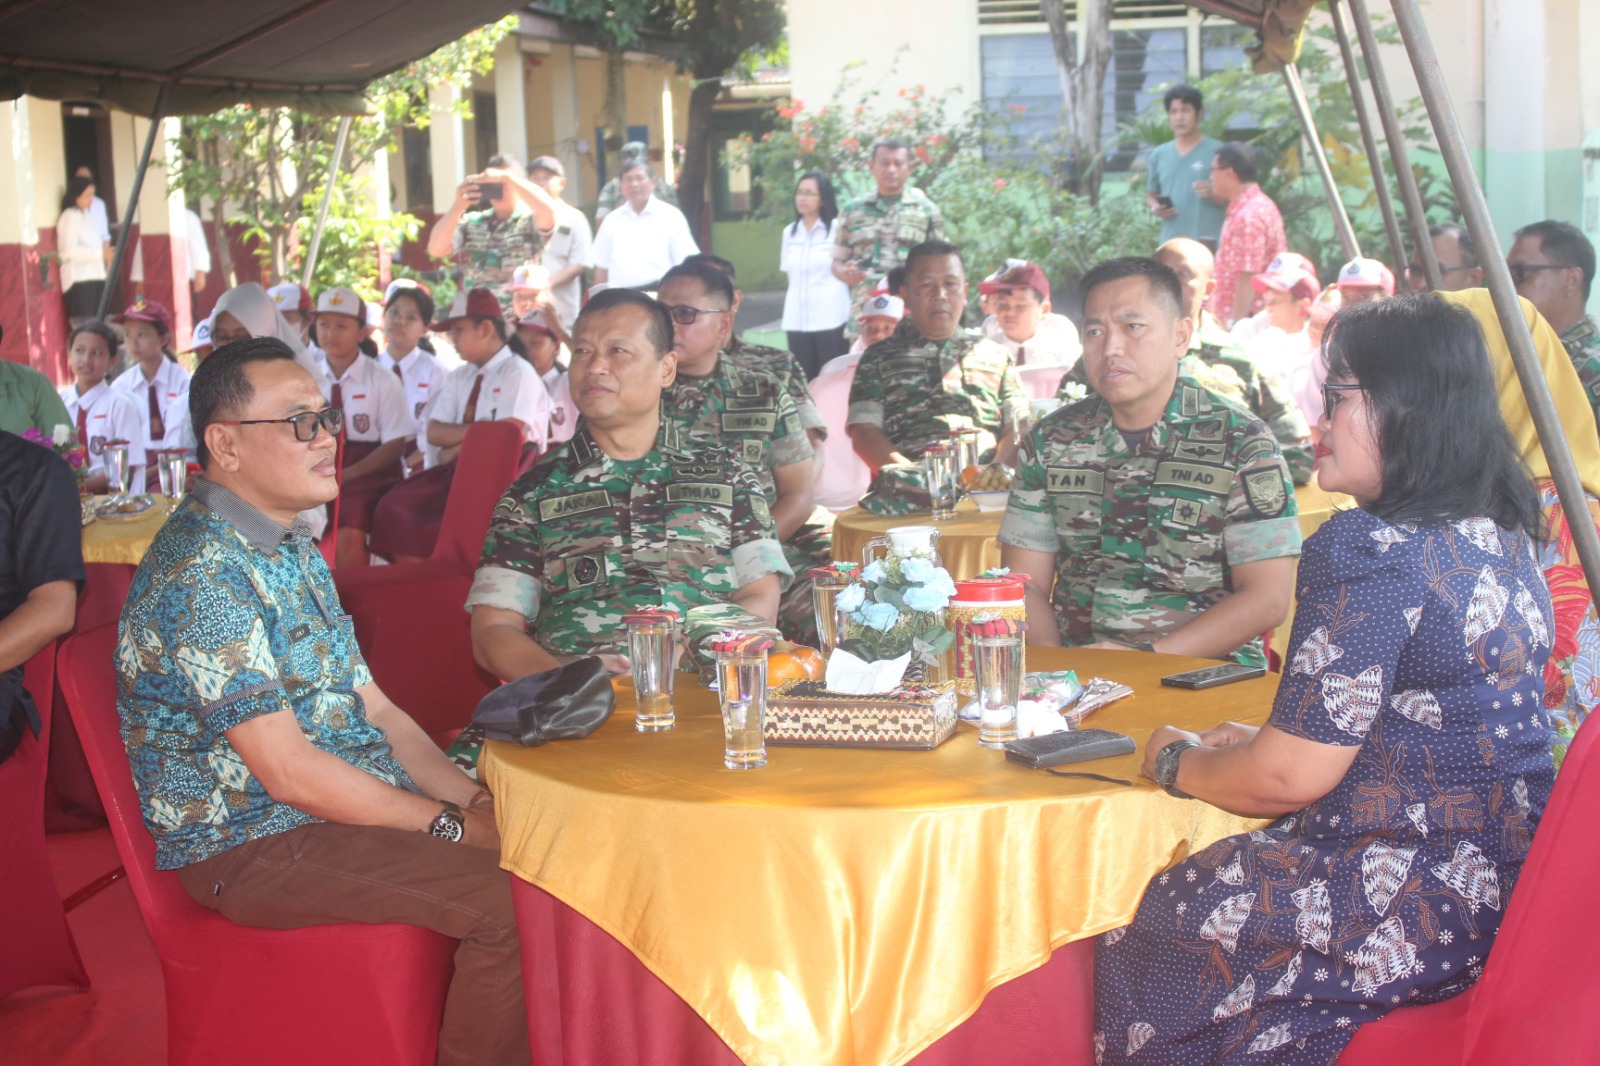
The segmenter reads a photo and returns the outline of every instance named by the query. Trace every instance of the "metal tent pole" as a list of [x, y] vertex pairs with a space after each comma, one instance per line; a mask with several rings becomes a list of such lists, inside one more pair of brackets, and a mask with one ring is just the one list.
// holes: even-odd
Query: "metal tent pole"
[[331, 202], [333, 192], [342, 162], [350, 129], [353, 121], [351, 116], [347, 115], [342, 117], [337, 131], [334, 152], [326, 180], [324, 194], [309, 247], [303, 271], [302, 286], [309, 291]]
[[1340, 49], [1350, 94], [1391, 251], [1396, 272], [1401, 273], [1408, 264], [1404, 241], [1384, 172], [1370, 112], [1361, 85], [1360, 73], [1351, 43], [1341, 0], [1330, 0], [1328, 5]]
[[[1347, 0], [1373, 92], [1375, 102], [1420, 259], [1425, 271], [1430, 289], [1437, 290], [1442, 286], [1442, 277], [1429, 235], [1426, 214], [1395, 109], [1365, 0]], [[1403, 268], [1405, 263], [1395, 263], [1396, 268]]]
[[171, 83], [165, 80], [160, 86], [150, 120], [150, 125], [137, 166], [134, 179], [108, 271], [107, 280], [103, 288], [95, 318], [104, 320], [120, 279], [120, 274], [147, 170], [165, 111]]
[[1392, 7], [1458, 199], [1477, 248], [1489, 288], [1562, 505], [1572, 520], [1569, 524], [1591, 594], [1600, 591], [1600, 532], [1588, 517], [1585, 493], [1555, 407], [1482, 192], [1471, 164], [1461, 130], [1430, 39], [1415, 0], [1392, 0]]
[[1286, 63], [1282, 69], [1285, 82], [1296, 111], [1304, 138], [1310, 142], [1310, 148], [1333, 218], [1335, 228], [1348, 260], [1361, 256], [1359, 245], [1326, 156], [1301, 81], [1296, 63]]

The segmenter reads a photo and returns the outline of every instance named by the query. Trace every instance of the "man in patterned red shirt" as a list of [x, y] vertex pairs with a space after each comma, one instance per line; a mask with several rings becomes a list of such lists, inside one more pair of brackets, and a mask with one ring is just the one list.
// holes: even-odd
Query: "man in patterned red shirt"
[[1218, 149], [1212, 163], [1209, 193], [1228, 203], [1216, 254], [1216, 287], [1206, 308], [1228, 328], [1262, 308], [1261, 298], [1251, 287], [1251, 277], [1264, 271], [1273, 258], [1287, 249], [1280, 210], [1256, 182], [1257, 166], [1253, 151], [1245, 144], [1231, 141]]

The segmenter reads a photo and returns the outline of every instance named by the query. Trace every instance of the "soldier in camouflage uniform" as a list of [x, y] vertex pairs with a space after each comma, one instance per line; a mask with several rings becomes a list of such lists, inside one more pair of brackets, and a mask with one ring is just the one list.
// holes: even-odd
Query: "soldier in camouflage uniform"
[[[556, 201], [544, 189], [528, 180], [521, 164], [512, 157], [496, 155], [485, 172], [469, 176], [458, 189], [456, 200], [429, 232], [428, 253], [438, 259], [455, 259], [461, 270], [461, 292], [480, 286], [492, 290], [508, 317], [513, 317], [512, 282], [516, 268], [539, 261], [545, 244], [541, 232], [554, 228]], [[499, 183], [502, 193], [489, 201], [489, 206], [479, 210], [482, 184]]]
[[1519, 295], [1528, 300], [1558, 334], [1573, 363], [1597, 422], [1600, 423], [1600, 328], [1585, 312], [1596, 271], [1595, 250], [1583, 231], [1568, 223], [1546, 219], [1518, 229], [1506, 260]]
[[[689, 437], [660, 415], [661, 391], [672, 375], [670, 319], [660, 304], [633, 290], [608, 290], [589, 302], [574, 329], [572, 392], [582, 417], [576, 435], [516, 481], [497, 506], [467, 605], [473, 612], [473, 641], [480, 660], [501, 677], [512, 678], [554, 667], [558, 656], [598, 654], [617, 670], [626, 642], [623, 615], [640, 607], [670, 602], [686, 614], [686, 628], [709, 614], [712, 627], [774, 632], [780, 579], [790, 573], [774, 535], [768, 503], [753, 472], [733, 452], [715, 440]], [[637, 457], [615, 458], [607, 449], [638, 453]]]
[[932, 240], [912, 250], [907, 266], [906, 299], [908, 317], [890, 338], [873, 346], [860, 359], [850, 393], [847, 425], [857, 451], [873, 470], [917, 460], [930, 440], [947, 439], [954, 430], [978, 429], [979, 453], [995, 453], [1004, 461], [1014, 453], [1008, 428], [1027, 418], [1028, 399], [1007, 349], [959, 326], [968, 293], [963, 264], [955, 246]]
[[[612, 178], [602, 187], [597, 200], [594, 222], [597, 228], [607, 214], [616, 209], [624, 200], [620, 187], [621, 170], [634, 161], [648, 163], [648, 146], [643, 142], [636, 141], [625, 144], [621, 150], [618, 176]], [[651, 194], [657, 199], [674, 207], [678, 206], [675, 188], [665, 181], [658, 181]]]
[[885, 139], [872, 146], [871, 167], [876, 185], [874, 192], [847, 202], [838, 215], [834, 251], [833, 275], [851, 286], [852, 304], [846, 332], [853, 338], [859, 330], [859, 316], [874, 286], [896, 267], [904, 264], [910, 249], [921, 242], [945, 239], [944, 221], [939, 207], [923, 192], [907, 185], [912, 166], [909, 146], [896, 139]]
[[1047, 644], [1053, 627], [1061, 644], [1128, 647], [1265, 664], [1259, 634], [1282, 622], [1289, 605], [1301, 541], [1296, 504], [1279, 446], [1262, 422], [1243, 409], [1179, 376], [1178, 359], [1187, 346], [1188, 320], [1180, 315], [1179, 285], [1169, 269], [1148, 258], [1104, 262], [1085, 277], [1085, 360], [1095, 393], [1042, 419], [1025, 441], [999, 536], [1004, 566], [1029, 575], [1030, 638]]
[[[784, 383], [770, 375], [739, 366], [721, 351], [731, 336], [732, 284], [724, 274], [705, 263], [685, 263], [668, 272], [661, 283], [660, 298], [674, 315], [675, 345], [679, 360], [676, 381], [662, 394], [663, 415], [688, 433], [720, 439], [753, 468], [769, 505], [794, 580], [784, 585], [778, 616], [779, 629], [792, 642], [815, 645], [816, 635], [809, 569], [831, 562], [831, 521], [812, 523], [813, 449]], [[715, 313], [697, 313], [688, 324], [679, 319], [692, 309], [706, 309]]]

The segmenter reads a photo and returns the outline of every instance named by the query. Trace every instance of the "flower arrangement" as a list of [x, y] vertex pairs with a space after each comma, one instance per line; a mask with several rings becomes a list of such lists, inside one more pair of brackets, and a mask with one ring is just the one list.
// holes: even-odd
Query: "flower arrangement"
[[64, 424], [57, 424], [49, 435], [31, 426], [20, 435], [25, 439], [40, 446], [49, 448], [66, 461], [81, 484], [86, 475], [89, 461], [84, 445], [78, 441], [72, 427]]
[[890, 660], [910, 653], [914, 661], [933, 666], [954, 643], [954, 635], [946, 628], [943, 615], [956, 589], [948, 572], [928, 557], [917, 555], [901, 556], [891, 553], [860, 570], [860, 580], [841, 591], [836, 602], [842, 616], [842, 631], [839, 647], [866, 662]]

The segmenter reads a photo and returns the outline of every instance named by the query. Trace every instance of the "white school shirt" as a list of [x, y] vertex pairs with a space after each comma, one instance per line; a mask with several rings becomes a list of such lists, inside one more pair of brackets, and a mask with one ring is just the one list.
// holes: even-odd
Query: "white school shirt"
[[568, 441], [574, 436], [578, 413], [571, 396], [568, 373], [557, 365], [541, 378], [551, 398], [551, 409], [549, 441], [552, 446]]
[[[587, 268], [593, 265], [593, 235], [587, 218], [581, 211], [559, 200], [555, 206], [555, 225], [550, 231], [540, 231], [545, 241], [541, 259], [543, 264], [553, 275], [575, 263]], [[570, 329], [579, 311], [583, 278], [581, 273], [569, 281], [554, 287], [551, 292], [564, 329]]]
[[90, 214], [75, 207], [70, 207], [62, 211], [56, 227], [61, 287], [63, 294], [79, 282], [105, 280], [108, 274], [103, 255], [103, 243]]
[[396, 365], [401, 370], [398, 380], [402, 383], [408, 409], [418, 430], [418, 436], [424, 436], [425, 412], [429, 403], [441, 391], [446, 375], [446, 370], [434, 355], [417, 346], [409, 353], [397, 360], [387, 351], [381, 352], [378, 359], [380, 366], [393, 376]]
[[324, 355], [321, 364], [329, 382], [324, 397], [332, 401], [332, 387], [336, 382], [340, 387], [340, 402], [345, 413], [344, 423], [346, 438], [352, 441], [383, 443], [416, 436], [415, 423], [407, 404], [403, 386], [390, 369], [386, 370], [374, 359], [359, 354], [339, 378]]
[[476, 405], [475, 421], [516, 419], [524, 423], [524, 439], [543, 452], [548, 444], [552, 402], [550, 395], [531, 363], [517, 355], [507, 346], [503, 347], [480, 368], [468, 362], [450, 372], [427, 414], [429, 420], [449, 424], [461, 424], [475, 378], [481, 374], [483, 379]]
[[[191, 374], [179, 364], [163, 357], [153, 381], [146, 381], [142, 368], [136, 363], [112, 381], [111, 389], [127, 395], [132, 401], [139, 420], [139, 431], [132, 446], [139, 451], [139, 461], [143, 462], [147, 451], [188, 447], [186, 436], [188, 420], [188, 391]], [[150, 426], [148, 395], [151, 384], [156, 386], [157, 401], [165, 432], [160, 438], [152, 438], [149, 433]]]
[[593, 254], [594, 266], [608, 270], [606, 284], [610, 287], [633, 287], [658, 281], [669, 270], [700, 250], [681, 211], [651, 196], [643, 211], [637, 211], [626, 202], [606, 215], [594, 243]]
[[807, 231], [797, 221], [783, 229], [780, 268], [788, 278], [781, 328], [791, 332], [817, 332], [841, 327], [848, 319], [851, 305], [850, 288], [832, 274], [833, 254], [838, 219], [826, 227], [820, 219]]
[[141, 436], [141, 424], [136, 407], [128, 395], [113, 390], [107, 382], [102, 381], [80, 396], [74, 383], [58, 390], [69, 416], [69, 424], [76, 430], [80, 408], [85, 411], [86, 433], [80, 443], [89, 453], [89, 470], [105, 470], [105, 463], [102, 447], [104, 441], [118, 439], [129, 441], [130, 491], [139, 491], [146, 454], [134, 446]]
[[997, 316], [991, 315], [984, 320], [983, 333], [987, 338], [1005, 347], [1011, 354], [1019, 369], [1028, 366], [1060, 366], [1069, 368], [1077, 363], [1082, 353], [1082, 346], [1078, 330], [1071, 320], [1059, 314], [1050, 313], [1043, 316], [1033, 337], [1020, 343], [1010, 339], [999, 325]]

